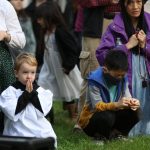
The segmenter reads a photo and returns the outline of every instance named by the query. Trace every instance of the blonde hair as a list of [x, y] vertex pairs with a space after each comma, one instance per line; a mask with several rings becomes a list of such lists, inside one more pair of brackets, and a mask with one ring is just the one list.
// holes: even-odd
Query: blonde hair
[[37, 68], [38, 64], [36, 59], [31, 53], [23, 52], [17, 56], [15, 60], [14, 66], [14, 70], [18, 71], [19, 70], [21, 65], [24, 63], [26, 63], [32, 66], [36, 66]]

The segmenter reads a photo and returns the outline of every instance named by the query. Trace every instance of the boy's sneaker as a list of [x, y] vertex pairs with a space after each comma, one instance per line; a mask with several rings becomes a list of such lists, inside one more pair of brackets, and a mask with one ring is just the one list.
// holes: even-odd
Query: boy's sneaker
[[73, 130], [73, 132], [78, 133], [79, 133], [83, 132], [82, 128], [77, 124], [75, 124]]
[[111, 132], [109, 139], [112, 140], [120, 140], [127, 141], [128, 140], [127, 136], [125, 136], [119, 131], [115, 129]]
[[96, 135], [93, 139], [94, 143], [97, 145], [103, 146], [106, 141], [107, 141], [106, 137], [105, 137], [101, 135]]
[[104, 145], [104, 141], [100, 140], [94, 140], [96, 139], [93, 140], [96, 145], [103, 146]]
[[129, 139], [127, 137], [122, 135], [123, 134], [118, 134], [115, 139], [117, 140], [121, 140], [126, 141]]

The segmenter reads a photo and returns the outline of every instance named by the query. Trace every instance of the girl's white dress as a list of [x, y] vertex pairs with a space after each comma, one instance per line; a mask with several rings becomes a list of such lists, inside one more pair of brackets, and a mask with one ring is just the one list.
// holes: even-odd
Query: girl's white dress
[[78, 70], [77, 64], [74, 68], [69, 74], [70, 75], [66, 75], [63, 71], [63, 69], [61, 63], [61, 57], [57, 47], [55, 37], [55, 33], [52, 33], [52, 34], [48, 36], [49, 35], [45, 36], [45, 38], [46, 48], [44, 54], [44, 63], [41, 69], [38, 80], [38, 84], [46, 89], [50, 89], [53, 93], [54, 94], [54, 98], [59, 99], [63, 99], [67, 102], [69, 102], [74, 99], [78, 99], [80, 95], [80, 91], [82, 80], [79, 69]]

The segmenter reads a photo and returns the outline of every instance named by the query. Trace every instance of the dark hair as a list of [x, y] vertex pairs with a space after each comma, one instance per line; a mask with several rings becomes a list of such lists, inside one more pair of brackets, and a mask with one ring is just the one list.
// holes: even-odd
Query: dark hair
[[64, 20], [63, 16], [57, 3], [52, 1], [48, 1], [41, 4], [41, 5], [37, 7], [36, 12], [36, 16], [37, 20], [39, 18], [43, 18], [45, 22], [46, 28], [45, 27], [46, 32], [48, 29], [51, 33], [53, 29], [53, 28], [59, 26], [61, 26], [65, 28], [66, 24]]
[[[135, 31], [133, 27], [133, 25], [131, 21], [130, 17], [127, 12], [125, 5], [125, 2], [126, 0], [120, 0], [121, 12], [123, 19], [125, 27], [125, 28], [128, 38], [132, 36], [131, 35], [135, 33]], [[143, 0], [142, 1], [142, 8], [141, 13], [139, 17], [137, 28], [139, 29], [143, 29], [146, 34], [147, 28], [147, 26], [144, 15], [144, 5], [145, 1]], [[128, 5], [133, 1], [131, 0], [127, 0], [127, 6]]]
[[[129, 39], [134, 33], [135, 35], [136, 30], [141, 30], [141, 29], [146, 33], [148, 28], [147, 25], [146, 20], [145, 22], [144, 12], [144, 8], [145, 0], [142, 0], [142, 8], [141, 13], [139, 17], [138, 22], [136, 29], [134, 29], [134, 28], [129, 15], [127, 12], [125, 5], [125, 0], [120, 0], [121, 12], [125, 28], [126, 33]], [[135, 47], [131, 49], [132, 53], [138, 54], [137, 48], [138, 50], [138, 46]], [[133, 0], [127, 0], [127, 5], [129, 5], [132, 1]]]
[[127, 55], [124, 51], [120, 50], [118, 50], [112, 49], [114, 50], [110, 50], [106, 55], [104, 62], [104, 66], [105, 66], [110, 70], [116, 70], [127, 71], [128, 69], [128, 60]]

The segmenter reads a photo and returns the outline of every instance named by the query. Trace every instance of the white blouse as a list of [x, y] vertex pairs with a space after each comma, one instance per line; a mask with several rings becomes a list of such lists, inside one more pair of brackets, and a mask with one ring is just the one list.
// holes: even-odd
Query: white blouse
[[0, 0], [0, 31], [6, 31], [11, 35], [11, 39], [10, 42], [6, 43], [9, 47], [14, 48], [20, 48], [22, 49], [25, 45], [26, 39], [25, 41], [25, 36], [20, 25], [16, 12], [13, 6], [6, 0]]

